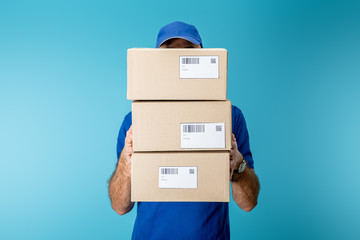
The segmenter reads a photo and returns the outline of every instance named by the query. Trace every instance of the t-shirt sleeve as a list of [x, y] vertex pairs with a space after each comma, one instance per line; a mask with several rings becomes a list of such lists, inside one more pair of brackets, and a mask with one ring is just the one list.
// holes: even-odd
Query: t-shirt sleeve
[[233, 120], [234, 118], [233, 125], [233, 132], [234, 134], [236, 139], [239, 152], [241, 153], [246, 160], [249, 168], [254, 168], [254, 162], [252, 156], [251, 150], [250, 149], [249, 136], [245, 119], [243, 114], [241, 110], [235, 106], [233, 106], [232, 108]]
[[122, 150], [124, 147], [125, 140], [126, 136], [126, 133], [132, 124], [131, 113], [130, 111], [124, 118], [124, 119], [120, 128], [117, 140], [117, 162], [119, 158]]

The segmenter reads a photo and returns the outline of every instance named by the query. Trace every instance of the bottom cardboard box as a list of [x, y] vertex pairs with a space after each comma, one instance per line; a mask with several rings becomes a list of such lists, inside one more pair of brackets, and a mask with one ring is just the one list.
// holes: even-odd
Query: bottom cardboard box
[[214, 151], [212, 152], [149, 152], [133, 153], [132, 158], [131, 191], [131, 201], [174, 201], [229, 202], [229, 153], [225, 151], [220, 152]]

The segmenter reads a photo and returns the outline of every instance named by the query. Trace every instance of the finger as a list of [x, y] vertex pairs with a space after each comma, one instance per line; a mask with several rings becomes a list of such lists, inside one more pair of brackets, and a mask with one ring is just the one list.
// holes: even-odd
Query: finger
[[236, 141], [232, 141], [232, 149], [237, 149], [237, 145]]
[[231, 160], [230, 163], [231, 170], [232, 169], [234, 169], [236, 165], [236, 161], [235, 160]]
[[234, 155], [234, 150], [229, 150], [229, 155], [232, 156]]
[[128, 130], [127, 129], [126, 136], [132, 135], [132, 124]]
[[130, 164], [131, 164], [132, 158], [132, 154], [128, 154], [126, 157], [126, 161]]
[[133, 150], [132, 146], [127, 146], [125, 150], [126, 154], [127, 155], [131, 156], [133, 152]]
[[129, 130], [126, 134], [125, 142], [130, 143], [132, 142], [132, 132], [131, 134]]
[[132, 137], [128, 136], [125, 138], [125, 143], [127, 144], [131, 144], [132, 142]]
[[126, 142], [125, 146], [127, 153], [128, 151], [131, 146], [131, 144], [127, 143]]
[[128, 137], [132, 136], [132, 133], [129, 129], [126, 134], [126, 137]]

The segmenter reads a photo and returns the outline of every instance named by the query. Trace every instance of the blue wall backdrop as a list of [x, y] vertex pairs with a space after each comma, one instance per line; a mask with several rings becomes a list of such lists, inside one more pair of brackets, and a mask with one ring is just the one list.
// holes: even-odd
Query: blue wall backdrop
[[247, 121], [255, 163], [255, 169], [262, 183], [258, 205], [251, 213], [245, 213], [230, 201], [231, 235], [233, 239], [360, 239], [359, 175], [360, 167], [360, 1], [322, 1], [318, 0], [290, 1], [283, 0], [219, 1], [9, 1], [0, 0], [0, 239], [129, 239], [136, 214], [135, 210], [124, 216], [117, 215], [111, 208], [107, 192], [107, 183], [116, 163], [116, 141], [118, 130], [125, 114], [130, 110], [131, 102], [126, 100], [126, 49], [132, 47], [154, 47], [156, 35], [160, 27], [172, 21], [181, 20], [196, 25], [203, 39], [205, 48], [222, 47], [229, 50], [228, 98], [243, 111]]

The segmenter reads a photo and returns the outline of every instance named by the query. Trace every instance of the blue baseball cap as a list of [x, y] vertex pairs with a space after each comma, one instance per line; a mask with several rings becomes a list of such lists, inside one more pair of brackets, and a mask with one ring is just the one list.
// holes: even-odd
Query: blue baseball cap
[[202, 41], [200, 36], [195, 26], [183, 22], [177, 21], [175, 21], [161, 28], [159, 31], [156, 44], [156, 48], [160, 47], [164, 42], [170, 39], [175, 38], [181, 38], [189, 41], [197, 45], [201, 45], [202, 48]]

